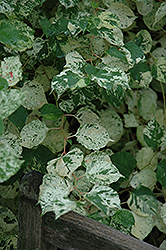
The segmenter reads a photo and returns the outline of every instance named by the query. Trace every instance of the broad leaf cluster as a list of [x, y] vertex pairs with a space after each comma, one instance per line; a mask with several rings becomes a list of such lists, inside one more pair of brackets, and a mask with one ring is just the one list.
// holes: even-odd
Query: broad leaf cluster
[[[44, 173], [38, 201], [44, 214], [49, 211], [54, 211], [57, 220], [60, 216], [72, 210], [101, 222], [143, 240], [156, 228], [161, 233], [166, 234], [165, 202], [166, 192], [166, 103], [165, 99], [166, 85], [166, 40], [165, 36], [166, 10], [166, 3], [152, 0], [144, 1], [140, 0], [128, 1], [105, 0], [93, 1], [61, 0], [57, 1], [45, 0], [3, 0], [0, 4], [0, 181], [0, 188], [3, 192], [0, 210], [0, 236], [2, 249], [16, 248], [16, 229], [17, 221], [15, 215], [17, 211], [6, 201], [18, 199], [18, 181], [22, 175], [32, 169]], [[6, 217], [10, 217], [13, 223], [5, 223]], [[161, 241], [155, 244], [160, 246]]]

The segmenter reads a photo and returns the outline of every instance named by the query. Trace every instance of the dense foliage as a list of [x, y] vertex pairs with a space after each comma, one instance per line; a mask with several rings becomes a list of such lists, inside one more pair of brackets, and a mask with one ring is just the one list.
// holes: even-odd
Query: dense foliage
[[[166, 3], [152, 0], [109, 0], [95, 1], [61, 0], [57, 1], [45, 0], [2, 0], [0, 4], [0, 158], [0, 249], [16, 249], [18, 188], [20, 179], [24, 173], [30, 170], [36, 170], [44, 173], [43, 183], [40, 187], [39, 203], [43, 214], [49, 211], [54, 211], [56, 219], [63, 214], [72, 210], [111, 226], [123, 232], [133, 235], [142, 240], [144, 239], [159, 247], [162, 242], [161, 249], [166, 249], [165, 235], [166, 231], [166, 118], [165, 102], [166, 82]], [[153, 239], [153, 231], [158, 238]], [[153, 241], [149, 239], [152, 234]]]

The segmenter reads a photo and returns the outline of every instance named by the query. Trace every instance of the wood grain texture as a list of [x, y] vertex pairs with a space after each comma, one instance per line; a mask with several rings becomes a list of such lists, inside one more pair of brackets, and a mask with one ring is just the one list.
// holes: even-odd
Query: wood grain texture
[[38, 172], [33, 171], [25, 175], [21, 183], [20, 190], [21, 194], [19, 208], [18, 249], [23, 250], [48, 250], [46, 249], [53, 250], [157, 250], [158, 248], [123, 233], [110, 227], [74, 212], [70, 212], [62, 216], [56, 221], [55, 220], [53, 211], [41, 217], [41, 211], [40, 207], [36, 205], [39, 191], [39, 185], [41, 184], [43, 175]]

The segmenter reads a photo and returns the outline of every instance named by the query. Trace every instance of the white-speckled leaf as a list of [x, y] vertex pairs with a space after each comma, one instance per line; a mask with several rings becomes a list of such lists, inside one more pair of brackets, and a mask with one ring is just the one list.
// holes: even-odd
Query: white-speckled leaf
[[155, 118], [152, 120], [150, 120], [144, 129], [144, 139], [147, 145], [152, 148], [154, 149], [158, 149], [158, 148], [161, 144], [163, 140], [164, 134], [164, 126], [160, 125], [159, 124], [156, 120]]
[[1, 115], [3, 119], [8, 117], [10, 115], [21, 105], [25, 98], [25, 94], [20, 90], [16, 89], [9, 89], [11, 90], [1, 91], [0, 92], [0, 115]]
[[107, 10], [102, 12], [98, 15], [98, 19], [99, 17], [100, 22], [97, 27], [99, 30], [102, 26], [103, 27], [110, 29], [113, 29], [117, 27], [119, 27], [120, 23], [119, 17], [111, 12], [112, 11]]
[[0, 4], [0, 13], [2, 13], [6, 15], [7, 16], [11, 16], [12, 15], [14, 10], [14, 6], [13, 6], [7, 2], [9, 1], [7, 0], [5, 1], [1, 1]]
[[153, 63], [152, 70], [152, 75], [155, 79], [164, 83], [166, 83], [166, 59], [164, 57], [160, 57], [154, 65]]
[[131, 192], [130, 191], [130, 196], [128, 200], [127, 199], [127, 203], [130, 209], [135, 213], [140, 216], [147, 217], [150, 215], [154, 215], [157, 211], [158, 203], [157, 205], [157, 200], [153, 193], [150, 189], [143, 186], [142, 186], [137, 189]]
[[147, 236], [148, 236], [152, 229], [154, 225], [153, 222], [153, 216], [151, 215], [147, 217], [138, 216], [137, 214], [133, 213], [133, 214], [135, 221], [135, 225], [132, 226], [132, 230], [131, 231], [132, 235], [141, 240], [142, 240]]
[[139, 172], [135, 175], [133, 177], [130, 182], [130, 185], [134, 188], [136, 188], [134, 189], [141, 187], [139, 186], [144, 186], [148, 188], [153, 191], [154, 188], [157, 180], [156, 177], [156, 173], [153, 171], [149, 169], [143, 169], [143, 170]]
[[51, 174], [47, 174], [43, 177], [43, 181], [41, 187], [40, 185], [39, 199], [39, 203], [41, 207], [42, 211], [42, 215], [52, 210], [55, 214], [55, 219], [57, 219], [62, 215], [70, 211], [75, 209], [76, 205], [77, 204], [73, 201], [70, 200], [66, 197], [70, 194], [71, 188], [66, 180], [58, 175]]
[[63, 100], [59, 103], [59, 107], [62, 111], [66, 113], [70, 113], [74, 110], [75, 106], [75, 105], [72, 99], [66, 99], [68, 100]]
[[157, 158], [152, 149], [148, 147], [144, 147], [140, 150], [139, 150], [136, 156], [137, 163], [137, 167], [141, 170], [145, 168], [148, 169], [152, 170], [153, 172], [156, 168], [157, 164]]
[[159, 249], [162, 250], [166, 250], [166, 240], [165, 240], [160, 244]]
[[101, 37], [111, 44], [119, 46], [123, 46], [124, 42], [123, 44], [123, 34], [121, 30], [119, 29], [121, 28], [116, 27], [112, 29], [104, 28], [106, 27], [101, 27], [97, 32], [99, 35]]
[[20, 0], [22, 1], [18, 1], [18, 5], [19, 13], [21, 16], [28, 16], [35, 7], [41, 5], [41, 0]]
[[116, 92], [118, 89], [120, 87], [125, 90], [129, 88], [129, 80], [127, 74], [123, 71], [118, 68], [111, 68], [102, 63], [98, 66], [96, 67], [97, 71], [96, 72], [91, 74], [90, 76], [91, 80], [92, 80], [98, 83], [99, 85], [100, 86], [108, 90], [113, 90], [111, 91]]
[[40, 83], [35, 80], [30, 81], [26, 82], [25, 82], [23, 87], [22, 90], [24, 94], [25, 92], [26, 98], [22, 104], [24, 107], [30, 110], [35, 110], [41, 108], [45, 103], [46, 105], [47, 101], [44, 91], [43, 87]]
[[143, 30], [143, 29], [141, 30], [137, 33], [135, 38], [135, 42], [142, 50], [145, 54], [149, 53], [152, 47], [152, 39], [150, 34], [147, 30]]
[[121, 3], [111, 3], [111, 6], [110, 4], [109, 9], [112, 13], [117, 15], [120, 21], [120, 27], [123, 29], [128, 28], [131, 24], [132, 26], [133, 21], [137, 18], [136, 17], [131, 9], [127, 6]]
[[0, 233], [10, 232], [13, 228], [17, 226], [17, 220], [14, 214], [11, 210], [6, 207], [0, 206]]
[[[161, 4], [160, 2], [153, 1], [153, 7], [148, 14], [143, 16], [143, 20], [145, 24], [150, 30], [155, 31], [161, 30], [164, 25], [165, 25], [166, 21], [166, 17], [161, 18], [156, 24], [155, 19], [156, 13]], [[151, 1], [153, 0], [149, 0]]]
[[103, 211], [108, 217], [109, 215], [111, 210], [116, 210], [120, 208], [120, 201], [119, 196], [117, 192], [111, 188], [107, 186], [101, 185], [95, 185], [90, 192], [85, 195], [85, 198], [89, 201], [99, 209]]
[[17, 180], [13, 183], [10, 184], [12, 185], [7, 184], [9, 185], [5, 184], [7, 185], [1, 184], [0, 187], [1, 197], [3, 197], [5, 199], [13, 199], [17, 197], [18, 197], [19, 193], [19, 186], [20, 184], [18, 180]]
[[157, 10], [155, 16], [155, 20], [154, 25], [159, 21], [165, 16], [166, 16], [166, 2], [163, 2], [163, 4], [162, 2], [160, 6]]
[[107, 110], [102, 110], [99, 115], [100, 115], [100, 119], [99, 124], [105, 128], [107, 130], [110, 137], [113, 141], [109, 143], [113, 144], [120, 140], [121, 137], [123, 133], [123, 123], [120, 117], [117, 113], [116, 111], [109, 109], [105, 109]]
[[165, 234], [166, 234], [166, 225], [161, 217], [161, 209], [163, 205], [164, 204], [158, 201], [158, 210], [155, 216], [153, 216], [154, 218], [154, 226], [156, 226], [159, 230]]
[[83, 156], [83, 152], [80, 149], [76, 148], [74, 148], [74, 149], [70, 151], [66, 154], [63, 156], [52, 160], [48, 162], [47, 169], [49, 173], [56, 173], [61, 176], [70, 176], [81, 164], [83, 160], [84, 154]]
[[166, 203], [164, 204], [162, 204], [161, 209], [161, 210], [160, 214], [163, 221], [166, 226]]
[[94, 24], [96, 23], [92, 24], [96, 26], [97, 29], [97, 32], [99, 35], [110, 43], [116, 45], [121, 46], [124, 44], [123, 41], [123, 34], [119, 27], [120, 27], [120, 21], [117, 15], [114, 14], [107, 10], [99, 14], [98, 17], [100, 21], [100, 22], [97, 26]]
[[97, 150], [106, 146], [109, 141], [111, 141], [111, 140], [107, 131], [105, 128], [96, 123], [92, 123], [86, 124], [81, 125], [77, 131], [76, 136], [79, 143], [80, 143], [88, 149], [90, 149]]
[[14, 85], [22, 79], [22, 65], [18, 56], [14, 56], [10, 57], [5, 57], [3, 61], [1, 63], [0, 75], [7, 80], [9, 86], [13, 86]]
[[[52, 82], [52, 89], [55, 89], [57, 94], [58, 100], [62, 94], [69, 88], [73, 90], [78, 87], [85, 87], [86, 85], [85, 80], [76, 73], [74, 73], [69, 69], [65, 69], [59, 74], [53, 77]], [[75, 70], [74, 70], [75, 72], [77, 71]]]
[[0, 183], [1, 183], [7, 180], [12, 176], [17, 173], [21, 166], [24, 161], [19, 159], [17, 155], [16, 154], [15, 150], [7, 144], [0, 141]]
[[78, 0], [59, 0], [60, 3], [67, 8], [74, 7], [78, 2]]
[[120, 173], [118, 169], [116, 167], [111, 161], [110, 157], [105, 153], [104, 152], [96, 151], [85, 157], [86, 175], [89, 181], [94, 184], [103, 185], [108, 185], [112, 183], [117, 181], [120, 177], [123, 177]]
[[66, 63], [65, 68], [69, 68], [73, 73], [78, 74], [81, 76], [83, 76], [83, 74], [82, 70], [85, 65], [86, 62], [85, 61], [81, 55], [76, 51], [75, 51], [68, 53], [66, 56]]
[[49, 129], [46, 127], [45, 123], [38, 119], [31, 122], [23, 127], [20, 134], [21, 140], [21, 145], [29, 149], [34, 147], [35, 146], [39, 145], [45, 138]]
[[7, 144], [11, 147], [12, 147], [15, 152], [15, 153], [18, 157], [20, 156], [22, 152], [22, 148], [20, 138], [14, 134], [13, 134], [9, 132], [6, 132], [0, 136], [0, 141], [6, 144]]
[[20, 52], [22, 52], [26, 50], [26, 49], [30, 49], [33, 45], [33, 38], [34, 40], [33, 30], [25, 23], [16, 19], [6, 20], [4, 19], [0, 21], [0, 41], [8, 47]]
[[85, 107], [81, 107], [83, 108], [80, 108], [77, 112], [75, 116], [78, 120], [80, 124], [86, 123], [88, 124], [93, 122], [94, 123], [99, 123], [99, 117], [93, 112], [89, 109]]
[[153, 0], [135, 0], [138, 11], [141, 15], [145, 16], [150, 13], [153, 7]]

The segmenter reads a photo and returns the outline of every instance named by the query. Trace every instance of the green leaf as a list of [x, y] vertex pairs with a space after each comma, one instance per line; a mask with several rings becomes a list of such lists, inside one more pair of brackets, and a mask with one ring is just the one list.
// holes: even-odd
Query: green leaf
[[17, 173], [21, 166], [24, 161], [19, 159], [15, 151], [12, 147], [5, 143], [0, 142], [0, 183], [1, 183], [8, 180], [9, 178]]
[[153, 171], [156, 169], [157, 162], [157, 158], [154, 154], [153, 150], [151, 148], [147, 147], [146, 147], [141, 148], [137, 153], [136, 157], [137, 163], [137, 167], [141, 170], [143, 170], [145, 167]]
[[8, 83], [6, 79], [0, 76], [0, 90], [4, 90], [4, 89], [8, 88]]
[[152, 77], [150, 69], [145, 62], [140, 61], [140, 62], [133, 67], [134, 68], [129, 69], [129, 71], [131, 75], [131, 76], [135, 81], [135, 82], [139, 84], [140, 87], [144, 87], [148, 88], [153, 78]]
[[108, 155], [105, 153], [98, 151], [95, 152], [91, 154], [86, 156], [85, 159], [86, 175], [89, 181], [94, 184], [103, 185], [108, 185], [112, 183], [117, 181], [120, 177], [123, 177], [119, 172], [115, 165], [112, 163]]
[[4, 126], [3, 121], [0, 115], [0, 135], [2, 135], [4, 131]]
[[55, 33], [55, 30], [48, 19], [46, 18], [45, 18], [41, 20], [40, 23], [44, 33], [45, 34], [47, 38]]
[[15, 19], [11, 20], [1, 20], [0, 23], [0, 41], [7, 46], [17, 51], [22, 52], [32, 47], [33, 45], [33, 38], [34, 38], [33, 34], [33, 30], [27, 25], [21, 21], [19, 21]]
[[89, 215], [86, 216], [101, 223], [105, 225], [110, 226], [110, 219], [107, 217], [103, 217], [103, 215], [98, 212], [100, 211], [98, 211], [93, 213]]
[[138, 11], [141, 15], [145, 16], [150, 13], [153, 8], [153, 0], [135, 0]]
[[85, 198], [89, 201], [99, 209], [103, 211], [108, 217], [110, 212], [110, 211], [115, 209], [120, 208], [120, 200], [117, 192], [111, 188], [107, 186], [105, 186], [95, 185], [90, 192], [85, 195]]
[[131, 210], [137, 214], [141, 216], [147, 217], [150, 215], [154, 215], [157, 211], [158, 203], [156, 197], [155, 197], [153, 192], [150, 189], [143, 186], [142, 186], [137, 189], [131, 192], [130, 191], [130, 196], [127, 202], [128, 205]]
[[117, 50], [119, 49], [113, 46], [112, 46], [110, 47], [109, 48], [106, 52], [107, 54], [113, 57], [115, 57], [121, 60], [125, 63], [127, 63], [127, 59], [124, 52], [119, 50]]
[[21, 140], [21, 142], [22, 146], [23, 146], [30, 149], [31, 148], [40, 144], [45, 138], [49, 129], [46, 126], [44, 122], [42, 122], [38, 119], [31, 122], [23, 127], [20, 134]]
[[63, 156], [52, 160], [48, 162], [47, 169], [48, 172], [51, 173], [57, 174], [61, 176], [68, 176], [72, 174], [81, 164], [83, 160], [83, 153], [80, 149], [76, 148], [74, 148], [74, 149], [70, 151], [66, 154]]
[[42, 145], [40, 145], [36, 147], [31, 149], [24, 148], [23, 151], [22, 156], [25, 161], [23, 166], [24, 166], [28, 169], [29, 166], [31, 166], [31, 169], [34, 170], [39, 171], [45, 174], [46, 174], [46, 166], [48, 161], [52, 160], [55, 156], [48, 148]]
[[156, 63], [152, 65], [152, 76], [157, 80], [161, 82], [166, 83], [166, 66], [165, 68], [166, 63], [166, 59], [164, 57], [160, 57], [156, 62]]
[[132, 224], [133, 226], [135, 222], [133, 215], [129, 210], [125, 209], [119, 209], [121, 210], [117, 210], [115, 214], [112, 217], [113, 220], [115, 221], [119, 224], [125, 227], [126, 228], [131, 228]]
[[124, 114], [124, 120], [126, 129], [127, 128], [134, 127], [138, 127], [139, 125], [134, 115], [135, 114], [130, 113], [132, 114]]
[[39, 199], [39, 203], [41, 207], [42, 211], [42, 215], [52, 210], [55, 214], [55, 219], [57, 219], [62, 215], [76, 208], [76, 202], [72, 201], [67, 198], [71, 190], [71, 188], [66, 180], [62, 177], [56, 174], [49, 173], [44, 176], [43, 179], [42, 185], [40, 186]]
[[28, 113], [26, 109], [21, 105], [17, 110], [8, 117], [11, 122], [20, 130], [22, 129], [25, 124], [25, 122], [28, 116]]
[[109, 141], [111, 141], [111, 140], [107, 131], [104, 127], [101, 126], [96, 123], [92, 123], [86, 124], [86, 123], [82, 125], [81, 125], [77, 131], [76, 136], [79, 143], [80, 143], [88, 149], [90, 149], [97, 150], [106, 146]]
[[133, 171], [136, 166], [136, 161], [132, 154], [127, 152], [119, 152], [117, 153], [116, 153], [112, 155], [111, 154], [111, 159], [113, 163], [118, 169], [122, 175], [124, 175], [127, 179]]
[[156, 111], [157, 103], [157, 96], [156, 92], [149, 88], [149, 89], [144, 90], [140, 92], [140, 97], [138, 101], [138, 105], [139, 113], [146, 121], [148, 121], [154, 117]]
[[14, 112], [22, 103], [25, 98], [25, 94], [20, 90], [16, 89], [9, 89], [11, 90], [1, 91], [0, 92], [0, 114], [2, 117], [2, 119], [6, 118]]
[[95, 8], [99, 7], [98, 3], [93, 1], [91, 1], [91, 5], [93, 9], [97, 9]]
[[161, 162], [157, 164], [157, 166], [156, 177], [158, 181], [163, 187], [164, 188], [166, 188], [166, 159], [164, 159], [160, 161]]
[[137, 46], [134, 42], [130, 41], [124, 45], [125, 48], [129, 50], [131, 54], [131, 58], [133, 59], [136, 64], [143, 60], [144, 58], [145, 57], [143, 52], [141, 48]]
[[162, 139], [164, 132], [164, 127], [160, 125], [159, 124], [156, 120], [155, 117], [153, 120], [149, 121], [149, 122], [145, 128], [144, 131], [144, 139], [147, 145], [152, 148], [157, 150], [161, 143], [162, 143]]
[[60, 117], [62, 117], [63, 113], [60, 109], [53, 104], [45, 104], [41, 107], [43, 108], [40, 108], [41, 114], [41, 116], [47, 120], [54, 121]]

